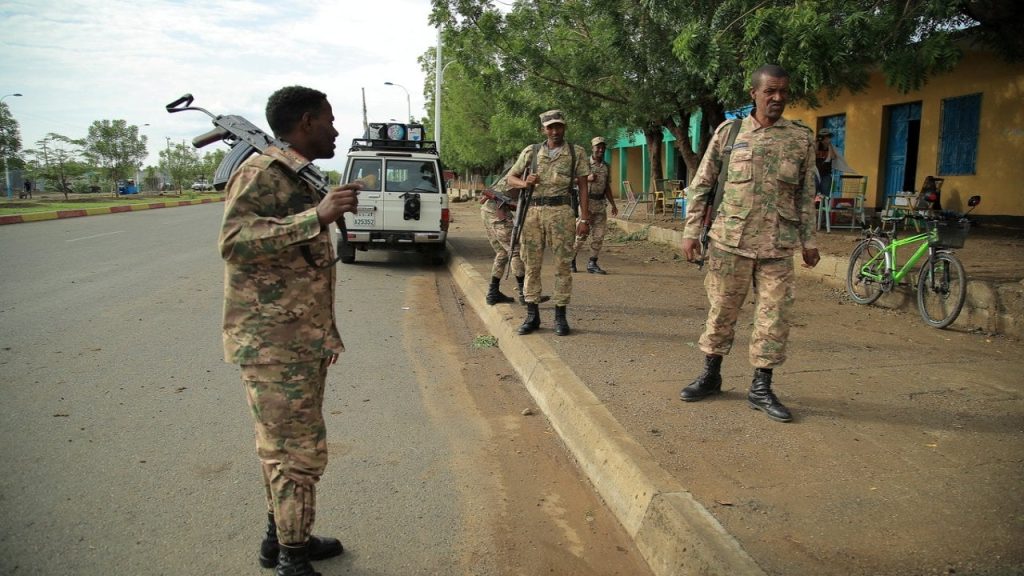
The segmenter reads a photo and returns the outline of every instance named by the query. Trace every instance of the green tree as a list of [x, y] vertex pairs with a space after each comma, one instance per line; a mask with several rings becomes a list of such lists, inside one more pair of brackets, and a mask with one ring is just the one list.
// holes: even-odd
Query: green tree
[[146, 147], [147, 137], [139, 134], [139, 127], [135, 125], [128, 125], [125, 120], [99, 120], [92, 123], [84, 140], [84, 156], [102, 170], [111, 183], [113, 193], [117, 195], [117, 182], [127, 175], [134, 175], [147, 155]]
[[[967, 8], [999, 3], [1006, 11], [1018, 10], [1005, 0], [910, 0], [893, 4], [874, 0], [670, 0], [631, 2], [616, 0], [541, 0], [517, 3], [505, 14], [486, 0], [433, 0], [432, 22], [443, 26], [445, 48], [467, 67], [470, 80], [481, 85], [501, 76], [499, 98], [524, 102], [555, 101], [584, 126], [600, 128], [626, 127], [643, 130], [651, 145], [653, 181], [661, 175], [657, 161], [662, 129], [668, 129], [692, 174], [708, 141], [711, 128], [724, 119], [724, 111], [748, 103], [749, 74], [761, 64], [772, 62], [786, 67], [793, 76], [793, 98], [816, 106], [818, 93], [834, 94], [843, 89], [857, 91], [866, 85], [869, 72], [880, 64], [889, 84], [904, 92], [920, 87], [929, 76], [953, 69], [961, 54], [956, 43], [967, 33], [963, 28], [980, 23], [982, 35], [993, 23], [979, 20]], [[699, 111], [703, 122], [697, 142], [691, 141], [688, 131], [691, 116]]]
[[190, 185], [198, 175], [203, 173], [202, 164], [196, 149], [183, 143], [170, 143], [168, 148], [160, 151], [161, 167], [168, 175], [180, 194], [185, 186]]
[[46, 137], [36, 142], [37, 149], [25, 150], [25, 155], [31, 158], [29, 162], [33, 167], [37, 178], [43, 179], [46, 184], [62, 192], [67, 200], [73, 189], [73, 182], [91, 169], [82, 160], [84, 156], [83, 149], [85, 142], [81, 139], [74, 139], [55, 133], [49, 133]]
[[[0, 155], [6, 168], [14, 167], [18, 165], [22, 142], [21, 144], [20, 125], [10, 112], [7, 102], [0, 102]], [[6, 179], [5, 179], [1, 195], [5, 196], [8, 192]]]

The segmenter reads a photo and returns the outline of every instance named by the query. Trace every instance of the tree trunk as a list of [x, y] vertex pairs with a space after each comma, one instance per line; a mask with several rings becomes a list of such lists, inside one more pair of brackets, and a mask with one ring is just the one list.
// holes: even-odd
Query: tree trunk
[[656, 189], [657, 181], [663, 179], [663, 166], [662, 162], [663, 150], [662, 142], [663, 138], [661, 125], [649, 126], [644, 131], [648, 147], [650, 162], [650, 183], [648, 190], [652, 196]]

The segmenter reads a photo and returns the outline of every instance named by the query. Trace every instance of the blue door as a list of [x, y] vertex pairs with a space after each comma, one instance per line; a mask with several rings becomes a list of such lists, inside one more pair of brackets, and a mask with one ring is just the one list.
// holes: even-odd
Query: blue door
[[[917, 150], [921, 113], [921, 102], [907, 104], [889, 107], [889, 115], [888, 138], [886, 145], [886, 160], [884, 189], [886, 197], [890, 197], [900, 191], [913, 189], [913, 178], [916, 171]], [[906, 187], [909, 179], [910, 187]]]

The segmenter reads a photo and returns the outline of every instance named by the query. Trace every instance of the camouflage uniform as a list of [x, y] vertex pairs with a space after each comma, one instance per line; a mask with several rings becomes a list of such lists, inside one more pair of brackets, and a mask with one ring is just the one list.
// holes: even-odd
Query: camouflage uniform
[[[513, 219], [508, 207], [498, 208], [498, 203], [491, 199], [484, 198], [481, 205], [481, 215], [490, 245], [495, 250], [495, 257], [492, 265], [491, 278], [498, 278], [502, 276], [509, 261], [509, 254], [513, 224]], [[518, 253], [511, 258], [511, 272], [516, 278], [521, 278], [525, 275], [523, 262]], [[506, 195], [508, 188], [506, 180], [504, 176], [490, 188], [498, 194]]]
[[[542, 290], [540, 274], [544, 248], [550, 245], [555, 261], [555, 288], [552, 300], [556, 306], [567, 306], [570, 300], [572, 285], [570, 266], [573, 257], [576, 225], [570, 202], [570, 190], [577, 177], [590, 175], [585, 153], [581, 146], [565, 142], [556, 156], [552, 158], [545, 143], [538, 148], [536, 172], [539, 176], [539, 182], [534, 188], [523, 226], [521, 246], [525, 268], [525, 298], [528, 303], [539, 303]], [[523, 149], [509, 174], [523, 174], [530, 165], [534, 146], [530, 145]], [[576, 160], [576, 174], [570, 174], [572, 161], [568, 146], [573, 146]], [[565, 199], [562, 205], [542, 205], [545, 200], [552, 198]]]
[[[590, 173], [594, 175], [594, 180], [590, 183], [589, 206], [589, 217], [590, 259], [597, 259], [603, 244], [603, 240], [607, 232], [607, 191], [609, 184], [609, 166], [602, 161], [595, 161], [591, 155], [589, 163]], [[578, 254], [579, 250], [586, 244], [587, 236], [577, 236], [573, 249], [574, 254]]]
[[[722, 201], [711, 230], [708, 269], [705, 285], [710, 305], [705, 330], [698, 343], [705, 354], [724, 355], [729, 353], [733, 342], [735, 323], [752, 281], [757, 295], [754, 324], [749, 348], [750, 362], [756, 368], [772, 368], [784, 362], [789, 329], [789, 312], [793, 301], [794, 253], [799, 248], [814, 249], [814, 143], [812, 131], [804, 125], [781, 118], [772, 126], [762, 126], [750, 115], [742, 123], [729, 159]], [[688, 191], [690, 199], [684, 238], [699, 238], [702, 215], [715, 181], [732, 120], [718, 127]]]
[[[329, 230], [318, 223], [314, 192], [271, 155], [264, 154], [248, 159], [229, 179], [219, 247], [226, 262], [223, 341], [225, 361], [240, 364], [249, 405], [254, 417], [258, 456], [261, 461], [269, 511], [275, 515], [279, 540], [285, 544], [302, 544], [309, 538], [315, 514], [315, 486], [327, 464], [326, 431], [321, 411], [327, 367], [332, 357], [345, 349], [335, 324], [333, 249]], [[300, 247], [307, 246], [309, 257], [321, 267], [311, 266]]]

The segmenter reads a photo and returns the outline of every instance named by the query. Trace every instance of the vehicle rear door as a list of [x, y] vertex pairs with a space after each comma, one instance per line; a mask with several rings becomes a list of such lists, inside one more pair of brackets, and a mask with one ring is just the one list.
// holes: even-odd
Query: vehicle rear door
[[[430, 158], [403, 158], [387, 157], [385, 161], [385, 185], [383, 193], [383, 209], [384, 229], [389, 230], [424, 231], [438, 231], [440, 227], [443, 203], [446, 198], [441, 192], [437, 161]], [[418, 199], [418, 210], [415, 205]]]
[[382, 160], [378, 158], [351, 158], [349, 164], [345, 182], [351, 182], [357, 180], [363, 182], [364, 186], [359, 195], [358, 210], [356, 214], [346, 214], [346, 226], [350, 231], [371, 232], [378, 232], [384, 229], [384, 194], [382, 190]]

